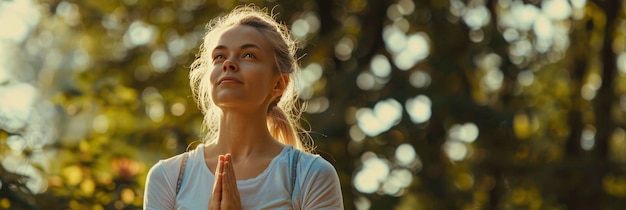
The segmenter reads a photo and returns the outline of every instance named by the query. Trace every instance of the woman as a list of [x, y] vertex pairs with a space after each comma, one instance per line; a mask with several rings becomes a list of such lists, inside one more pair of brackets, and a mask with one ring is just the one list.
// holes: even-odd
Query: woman
[[192, 151], [156, 163], [149, 171], [144, 200], [144, 209], [343, 209], [342, 197], [338, 176], [332, 165], [321, 157], [308, 153], [311, 146], [300, 141], [298, 119], [302, 110], [296, 108], [297, 98], [294, 88], [293, 77], [298, 68], [295, 56], [296, 46], [285, 26], [278, 23], [264, 10], [249, 6], [236, 8], [226, 16], [212, 20], [201, 48], [199, 58], [193, 62], [190, 75], [191, 87], [195, 98], [204, 114], [204, 122], [207, 132], [205, 142]]

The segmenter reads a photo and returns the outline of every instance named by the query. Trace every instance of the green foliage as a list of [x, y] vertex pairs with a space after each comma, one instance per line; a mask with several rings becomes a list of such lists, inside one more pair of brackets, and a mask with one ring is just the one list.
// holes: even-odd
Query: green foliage
[[[230, 1], [170, 0], [156, 2], [141, 0], [107, 1], [58, 1], [42, 0], [30, 11], [40, 16], [23, 40], [3, 41], [3, 46], [14, 52], [3, 62], [8, 76], [0, 75], [0, 192], [0, 209], [141, 209], [146, 172], [157, 161], [180, 153], [202, 137], [202, 116], [191, 96], [188, 81], [189, 66], [195, 57], [208, 21], [240, 4], [250, 3], [271, 8], [301, 42], [301, 98], [309, 103], [306, 118], [312, 129], [318, 152], [338, 169], [347, 209], [559, 209], [618, 209], [626, 204], [626, 130], [626, 52], [623, 6], [620, 1], [590, 1], [576, 6], [577, 1], [461, 0], [439, 1], [385, 0]], [[13, 101], [22, 101], [30, 111], [22, 116], [10, 115]], [[27, 90], [37, 90], [32, 96], [25, 94]]]

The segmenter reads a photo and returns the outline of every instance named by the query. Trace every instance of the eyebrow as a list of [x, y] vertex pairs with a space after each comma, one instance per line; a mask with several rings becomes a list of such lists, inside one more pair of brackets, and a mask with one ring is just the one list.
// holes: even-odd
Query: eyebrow
[[[257, 46], [259, 45], [248, 43], [250, 44], [244, 44], [239, 47], [241, 49], [255, 48], [261, 50], [261, 47]], [[223, 45], [219, 45], [217, 46], [212, 50], [223, 50], [227, 49], [227, 47]]]

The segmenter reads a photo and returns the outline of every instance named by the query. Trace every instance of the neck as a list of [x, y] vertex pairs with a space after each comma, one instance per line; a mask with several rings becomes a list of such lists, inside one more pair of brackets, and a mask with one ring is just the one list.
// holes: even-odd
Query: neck
[[230, 153], [235, 160], [240, 159], [244, 159], [250, 156], [257, 155], [267, 150], [268, 147], [281, 144], [273, 138], [269, 132], [267, 124], [267, 117], [264, 111], [248, 112], [242, 112], [238, 110], [227, 109], [223, 109], [223, 114], [220, 120], [219, 134], [216, 143], [216, 147], [215, 147], [217, 154], [223, 154]]

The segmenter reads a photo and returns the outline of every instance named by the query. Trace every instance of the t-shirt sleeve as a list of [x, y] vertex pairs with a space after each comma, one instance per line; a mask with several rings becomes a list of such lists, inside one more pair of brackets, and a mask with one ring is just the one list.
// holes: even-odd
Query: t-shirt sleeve
[[166, 167], [163, 161], [159, 161], [150, 169], [147, 175], [145, 190], [144, 202], [143, 206], [145, 210], [171, 210], [175, 209], [175, 198], [174, 187], [172, 182], [165, 169]]
[[334, 167], [327, 161], [320, 157], [316, 157], [313, 161], [311, 166], [308, 172], [304, 178], [304, 183], [301, 190], [303, 201], [301, 209], [344, 209], [341, 188], [337, 173]]

